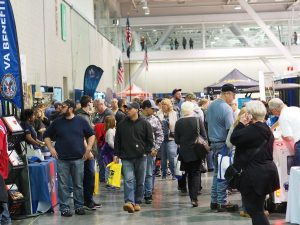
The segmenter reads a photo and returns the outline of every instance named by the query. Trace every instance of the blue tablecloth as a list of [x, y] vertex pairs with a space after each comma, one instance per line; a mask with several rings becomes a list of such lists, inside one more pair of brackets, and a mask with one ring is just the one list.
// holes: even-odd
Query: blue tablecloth
[[49, 159], [44, 161], [40, 163], [29, 164], [30, 188], [31, 186], [32, 209], [33, 213], [39, 212], [43, 212], [47, 211], [57, 204], [57, 190], [56, 161], [53, 157]]

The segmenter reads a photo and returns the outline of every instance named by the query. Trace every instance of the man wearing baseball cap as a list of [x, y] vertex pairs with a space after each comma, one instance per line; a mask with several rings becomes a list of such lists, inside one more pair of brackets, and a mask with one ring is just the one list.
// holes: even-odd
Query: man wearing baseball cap
[[154, 185], [153, 172], [154, 170], [155, 158], [160, 147], [164, 139], [164, 135], [163, 133], [161, 121], [154, 114], [158, 109], [158, 108], [153, 100], [145, 100], [142, 104], [143, 113], [145, 117], [145, 118], [151, 125], [153, 133], [154, 142], [154, 146], [151, 151], [151, 152], [152, 153], [147, 155], [147, 160], [145, 184], [145, 203], [147, 204], [151, 204], [152, 202], [152, 192]]
[[174, 109], [177, 113], [180, 118], [181, 105], [183, 104], [184, 100], [182, 97], [182, 92], [181, 94], [182, 89], [176, 89], [178, 88], [174, 89], [172, 92], [173, 100]]
[[235, 86], [231, 84], [224, 84], [221, 89], [221, 93], [219, 98], [212, 102], [209, 106], [207, 111], [208, 133], [209, 139], [211, 143], [211, 148], [214, 154], [214, 171], [213, 182], [211, 192], [211, 206], [210, 206], [212, 210], [217, 210], [220, 212], [225, 212], [234, 211], [238, 210], [238, 206], [232, 204], [227, 201], [228, 196], [227, 191], [228, 186], [226, 181], [217, 180], [218, 166], [218, 155], [222, 150], [226, 141], [227, 135], [229, 130], [231, 126], [234, 122], [234, 114], [232, 109], [230, 105], [235, 98], [236, 90]]
[[127, 117], [118, 124], [115, 137], [115, 156], [114, 161], [117, 162], [119, 157], [122, 161], [122, 172], [124, 179], [124, 199], [125, 203], [122, 210], [132, 213], [140, 211], [141, 209], [140, 205], [142, 202], [144, 194], [144, 184], [145, 182], [147, 155], [152, 153], [153, 145], [153, 135], [151, 125], [144, 119], [139, 116], [139, 111], [140, 107], [137, 102], [127, 103], [124, 107], [127, 109]]
[[[91, 152], [95, 139], [94, 131], [89, 124], [83, 117], [75, 116], [74, 111], [76, 107], [75, 102], [71, 100], [67, 100], [62, 103], [62, 108], [63, 116], [55, 120], [46, 131], [44, 135], [44, 140], [52, 156], [57, 159], [58, 192], [61, 216], [67, 217], [71, 217], [72, 214], [69, 203], [69, 189], [68, 184], [71, 176], [72, 180], [74, 193], [74, 202], [75, 214], [80, 215], [85, 215], [84, 205], [83, 188], [84, 164], [84, 160], [92, 158]], [[55, 140], [55, 145], [54, 147], [50, 141]]]

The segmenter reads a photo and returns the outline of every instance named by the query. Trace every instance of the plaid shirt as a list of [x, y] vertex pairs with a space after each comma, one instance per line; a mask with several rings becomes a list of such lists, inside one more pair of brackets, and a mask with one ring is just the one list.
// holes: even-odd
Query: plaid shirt
[[158, 151], [164, 139], [164, 136], [161, 122], [159, 118], [153, 115], [152, 116], [146, 117], [145, 118], [151, 125], [153, 132], [154, 148]]

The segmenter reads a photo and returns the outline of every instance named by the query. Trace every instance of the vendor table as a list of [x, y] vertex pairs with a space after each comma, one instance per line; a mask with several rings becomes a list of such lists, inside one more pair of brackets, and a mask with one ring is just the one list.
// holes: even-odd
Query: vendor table
[[294, 223], [296, 224], [300, 224], [300, 194], [299, 196], [300, 190], [300, 167], [292, 167], [291, 169], [289, 181], [288, 201], [287, 206], [286, 218], [286, 222]]
[[40, 212], [46, 212], [52, 209], [57, 203], [57, 190], [56, 167], [56, 161], [53, 157], [49, 159], [39, 163], [35, 163], [29, 164], [29, 169], [30, 183], [32, 203], [32, 209], [33, 213]]

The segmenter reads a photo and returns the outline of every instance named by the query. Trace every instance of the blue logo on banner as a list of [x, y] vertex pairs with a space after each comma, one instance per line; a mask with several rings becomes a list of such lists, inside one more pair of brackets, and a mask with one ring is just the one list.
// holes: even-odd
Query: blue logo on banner
[[9, 0], [0, 0], [0, 34], [0, 75], [1, 93], [0, 98], [11, 102], [15, 104], [15, 106], [22, 109], [23, 107], [22, 83], [20, 67], [19, 51], [18, 46], [16, 30], [15, 22], [11, 5]]
[[16, 81], [12, 74], [7, 74], [2, 78], [1, 85], [1, 92], [2, 96], [6, 98], [7, 99], [13, 99], [16, 95], [17, 89], [16, 85]]
[[94, 65], [89, 65], [91, 66], [88, 66], [85, 72], [84, 81], [84, 95], [87, 95], [93, 97], [94, 95], [101, 78], [104, 71], [101, 68]]

